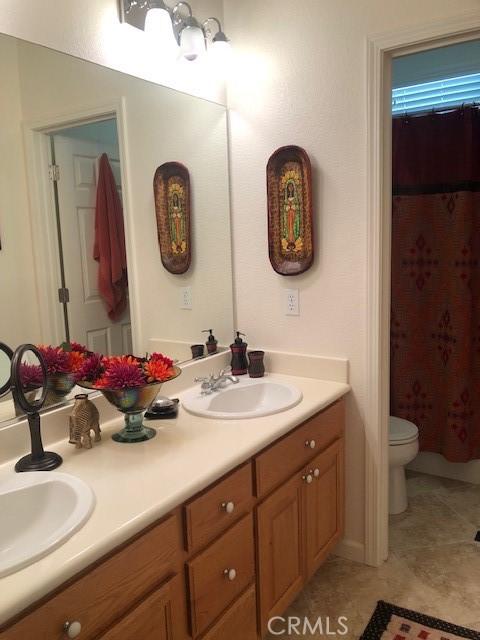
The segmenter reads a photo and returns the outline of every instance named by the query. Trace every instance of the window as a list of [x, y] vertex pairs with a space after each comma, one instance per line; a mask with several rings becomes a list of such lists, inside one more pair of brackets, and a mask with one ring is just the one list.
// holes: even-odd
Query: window
[[444, 108], [448, 109], [475, 102], [480, 102], [480, 73], [476, 73], [462, 76], [397, 88], [392, 90], [392, 114], [412, 113]]

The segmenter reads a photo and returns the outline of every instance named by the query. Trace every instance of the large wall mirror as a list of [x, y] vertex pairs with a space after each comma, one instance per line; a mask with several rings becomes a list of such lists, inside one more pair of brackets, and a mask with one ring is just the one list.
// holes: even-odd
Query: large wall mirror
[[[191, 357], [190, 345], [206, 341], [202, 330], [213, 329], [219, 345], [228, 345], [233, 331], [233, 317], [226, 109], [222, 106], [5, 35], [0, 35], [0, 72], [4, 89], [0, 106], [0, 298], [2, 302], [0, 341], [15, 349], [20, 343], [59, 345], [66, 340], [75, 341], [96, 352], [107, 354], [163, 352], [181, 363]], [[186, 274], [170, 274], [162, 265], [157, 234], [153, 182], [156, 169], [166, 162], [177, 162], [187, 167], [190, 175], [192, 261]], [[111, 206], [99, 214], [99, 188], [104, 201], [113, 182], [123, 216], [126, 279], [110, 292], [108, 271], [106, 288], [99, 279], [99, 262], [114, 271], [122, 264], [119, 219], [111, 217]], [[0, 400], [0, 422], [16, 416], [12, 400], [7, 395]], [[105, 245], [105, 233], [110, 247], [108, 258], [98, 256], [98, 245]], [[102, 165], [106, 153], [108, 170]]]

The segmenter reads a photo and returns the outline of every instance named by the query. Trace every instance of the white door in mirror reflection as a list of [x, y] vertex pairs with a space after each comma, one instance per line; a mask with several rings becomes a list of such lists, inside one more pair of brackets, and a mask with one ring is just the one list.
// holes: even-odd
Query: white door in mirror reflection
[[[99, 293], [98, 284], [98, 263], [92, 258], [95, 238], [95, 212], [98, 170], [98, 160], [103, 153], [107, 153], [119, 193], [121, 197], [121, 176], [118, 147], [115, 137], [109, 142], [104, 135], [90, 136], [95, 139], [87, 139], [89, 124], [54, 135], [55, 160], [60, 169], [60, 179], [57, 184], [58, 189], [59, 209], [66, 286], [69, 290], [68, 318], [71, 340], [83, 343], [92, 351], [113, 355], [132, 352], [130, 315], [128, 306], [124, 313], [113, 323], [108, 316], [106, 306]], [[93, 126], [98, 134], [99, 122]]]

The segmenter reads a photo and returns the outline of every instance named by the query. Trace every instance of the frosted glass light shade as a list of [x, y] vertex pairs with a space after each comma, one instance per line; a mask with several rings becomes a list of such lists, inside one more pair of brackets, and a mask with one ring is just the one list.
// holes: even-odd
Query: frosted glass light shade
[[218, 41], [213, 41], [209, 48], [209, 50], [212, 55], [216, 60], [224, 62], [224, 63], [229, 61], [231, 57], [232, 53], [231, 45], [230, 41], [226, 40], [216, 40]]
[[165, 49], [173, 49], [177, 46], [171, 18], [167, 10], [160, 8], [150, 8], [146, 14], [145, 25], [145, 32], [152, 37]]
[[214, 40], [209, 46], [208, 51], [208, 55], [213, 66], [214, 72], [218, 77], [224, 80], [228, 77], [232, 61], [232, 49], [229, 41], [225, 40]]
[[194, 26], [187, 26], [181, 31], [180, 40], [180, 47], [182, 56], [188, 60], [193, 61], [204, 54], [206, 50], [205, 45], [205, 41], [203, 32], [201, 28]]

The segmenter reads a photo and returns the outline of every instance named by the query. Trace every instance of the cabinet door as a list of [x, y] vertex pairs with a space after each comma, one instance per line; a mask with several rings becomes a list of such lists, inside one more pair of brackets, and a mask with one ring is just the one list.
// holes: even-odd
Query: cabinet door
[[344, 441], [340, 438], [325, 451], [312, 460], [305, 472], [313, 478], [311, 482], [304, 485], [304, 520], [305, 542], [305, 574], [307, 579], [316, 571], [343, 534], [344, 524]]
[[296, 475], [279, 488], [257, 507], [258, 549], [258, 577], [260, 608], [260, 622], [262, 631], [265, 632], [269, 618], [282, 613], [303, 587], [303, 569], [302, 556], [303, 550], [301, 524], [302, 518], [302, 486], [301, 473]]
[[144, 600], [113, 627], [100, 638], [104, 640], [185, 640], [189, 637], [187, 633], [186, 607], [184, 586], [180, 576], [175, 576]]

